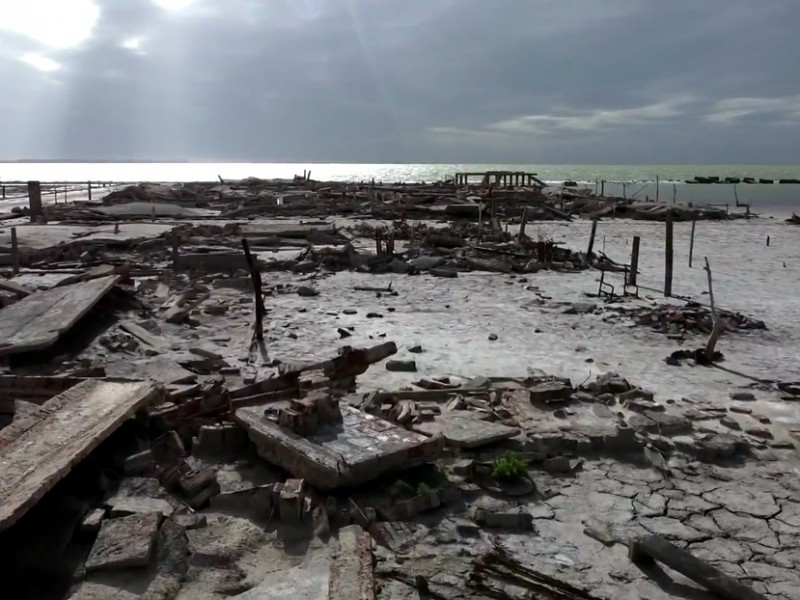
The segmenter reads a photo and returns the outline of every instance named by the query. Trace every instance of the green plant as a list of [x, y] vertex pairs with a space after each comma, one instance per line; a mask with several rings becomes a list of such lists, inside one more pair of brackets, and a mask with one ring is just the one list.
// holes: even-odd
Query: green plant
[[519, 479], [527, 472], [528, 462], [516, 453], [509, 452], [493, 461], [493, 468], [492, 472], [495, 478], [502, 480], [515, 480]]

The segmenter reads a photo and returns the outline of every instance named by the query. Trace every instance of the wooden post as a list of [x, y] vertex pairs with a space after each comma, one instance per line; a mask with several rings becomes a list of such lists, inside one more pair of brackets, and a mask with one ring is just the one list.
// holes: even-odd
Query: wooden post
[[639, 236], [634, 236], [633, 240], [632, 249], [630, 270], [629, 285], [637, 285], [638, 265], [639, 258], [640, 238]]
[[601, 189], [600, 196], [603, 197], [605, 196], [604, 192], [605, 184], [605, 180], [601, 180]]
[[16, 227], [11, 227], [11, 254], [13, 273], [15, 275], [19, 273], [19, 259], [18, 244], [17, 231]]
[[263, 321], [265, 314], [265, 309], [263, 301], [261, 277], [254, 260], [250, 252], [248, 243], [246, 238], [242, 238], [242, 244], [248, 266], [253, 284], [255, 305], [255, 336], [258, 342], [263, 342]]
[[665, 240], [666, 244], [665, 253], [665, 273], [664, 296], [667, 297], [671, 297], [672, 293], [673, 265], [673, 221], [671, 209], [667, 214], [666, 221], [666, 235]]
[[92, 202], [92, 184], [90, 180], [89, 182], [87, 182], [88, 197], [88, 201], [91, 202]]
[[644, 537], [637, 538], [629, 542], [629, 556], [632, 561], [637, 562], [654, 559], [662, 563], [691, 580], [703, 586], [721, 598], [732, 600], [766, 600], [764, 596], [746, 586], [736, 579], [722, 572], [675, 545], [658, 535], [649, 535]]
[[717, 341], [723, 332], [724, 326], [723, 322], [718, 316], [715, 305], [710, 267], [707, 257], [705, 259], [705, 269], [707, 273], [709, 290], [709, 297], [713, 323], [713, 328], [706, 345], [705, 353], [705, 357], [709, 365], [712, 361], [713, 355]]
[[766, 246], [769, 247], [770, 245], [770, 236], [768, 235], [766, 239]]
[[598, 221], [597, 217], [592, 220], [592, 225], [588, 247], [586, 256], [587, 262], [590, 260], [592, 255], [597, 226]]
[[383, 234], [382, 228], [376, 228], [375, 232], [376, 254], [377, 256], [381, 256], [383, 252], [382, 243], [382, 232]]
[[689, 268], [692, 268], [693, 250], [695, 233], [696, 221], [694, 217], [692, 222], [690, 242], [689, 255], [689, 259], [688, 264]]
[[6, 198], [6, 186], [4, 185], [2, 185], [2, 199], [5, 200]]
[[525, 237], [525, 227], [526, 229], [528, 215], [527, 214], [527, 205], [523, 209], [523, 211], [518, 238], [521, 245]]
[[39, 181], [30, 181], [27, 183], [28, 191], [30, 215], [30, 221], [33, 223], [37, 222], [37, 218], [42, 215], [41, 185]]
[[660, 188], [659, 181], [659, 177], [657, 174], [655, 184], [656, 182], [656, 202], [659, 202], [659, 194]]

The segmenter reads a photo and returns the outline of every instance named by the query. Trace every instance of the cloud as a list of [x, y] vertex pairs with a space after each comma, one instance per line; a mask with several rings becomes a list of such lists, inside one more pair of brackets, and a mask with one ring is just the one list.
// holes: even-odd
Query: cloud
[[730, 98], [718, 101], [706, 118], [708, 122], [720, 124], [727, 124], [741, 121], [750, 117], [760, 117], [783, 123], [800, 123], [800, 94], [794, 96], [768, 98], [764, 97], [748, 97]]
[[20, 57], [21, 61], [42, 72], [52, 72], [60, 69], [61, 65], [55, 61], [39, 54], [31, 53], [27, 53]]
[[[800, 84], [786, 74], [800, 72], [800, 3], [765, 0], [753, 11], [752, 0], [726, 0], [724, 12], [714, 2], [641, 0], [492, 0], [490, 11], [485, 0], [111, 0], [0, 0], [0, 58], [6, 86], [15, 91], [2, 97], [0, 159], [31, 157], [389, 162], [688, 162], [800, 162], [800, 145], [792, 128], [762, 128], [763, 122], [798, 121], [791, 102], [800, 92]], [[62, 67], [45, 73], [24, 56], [46, 58]], [[51, 6], [51, 10], [35, 14], [25, 6]], [[2, 12], [13, 4], [27, 12]]]

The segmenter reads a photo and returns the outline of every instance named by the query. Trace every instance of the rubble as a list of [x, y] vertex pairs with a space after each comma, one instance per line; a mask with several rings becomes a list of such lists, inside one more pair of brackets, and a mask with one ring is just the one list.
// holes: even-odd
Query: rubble
[[[7, 473], [0, 488], [0, 551], [14, 559], [43, 534], [59, 558], [32, 561], [57, 563], [74, 583], [63, 597], [238, 598], [309, 595], [324, 598], [478, 597], [535, 594], [557, 598], [637, 597], [666, 598], [665, 591], [605, 546], [657, 534], [773, 600], [787, 600], [797, 585], [796, 477], [787, 458], [795, 450], [797, 428], [763, 409], [774, 389], [793, 395], [793, 383], [734, 391], [724, 404], [651, 392], [648, 376], [637, 382], [605, 369], [628, 370], [608, 347], [605, 361], [590, 336], [577, 348], [598, 361], [567, 368], [498, 377], [495, 353], [517, 353], [515, 336], [533, 336], [549, 329], [538, 307], [550, 304], [550, 317], [587, 329], [619, 305], [641, 323], [672, 335], [710, 332], [710, 313], [698, 304], [634, 308], [597, 300], [556, 302], [538, 287], [550, 277], [568, 280], [591, 268], [628, 268], [541, 235], [528, 236], [523, 222], [583, 215], [676, 219], [720, 215], [598, 197], [571, 188], [552, 198], [547, 189], [482, 190], [471, 200], [449, 183], [434, 185], [331, 184], [298, 178], [294, 181], [132, 186], [91, 205], [46, 207], [49, 223], [20, 228], [21, 273], [0, 285], [0, 323], [10, 334], [0, 342], [0, 459]], [[442, 348], [419, 314], [462, 314], [472, 309], [481, 325], [457, 372], [474, 375], [485, 352], [485, 378], [440, 374]], [[452, 306], [437, 293], [450, 285], [471, 295], [474, 280], [489, 288], [509, 286], [511, 300], [529, 308], [533, 319], [509, 331], [502, 302]], [[762, 322], [720, 311], [730, 330], [764, 329]], [[426, 298], [412, 293], [420, 280], [437, 283]], [[515, 456], [519, 473], [498, 469], [499, 460]], [[243, 238], [252, 252], [254, 269], [241, 251]], [[520, 233], [501, 226], [520, 221]]]

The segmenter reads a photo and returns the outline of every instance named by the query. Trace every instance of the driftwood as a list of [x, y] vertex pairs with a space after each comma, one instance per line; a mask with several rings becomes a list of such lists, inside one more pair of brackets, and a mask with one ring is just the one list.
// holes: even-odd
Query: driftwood
[[710, 304], [713, 322], [713, 328], [705, 348], [705, 356], [708, 363], [711, 364], [714, 354], [715, 346], [725, 327], [724, 321], [718, 317], [715, 305], [712, 284], [712, 277], [708, 259], [705, 257], [705, 269], [707, 273], [708, 281]]
[[664, 564], [693, 581], [700, 584], [720, 597], [729, 600], [766, 600], [764, 596], [756, 592], [732, 577], [725, 574], [658, 535], [650, 535], [632, 540], [629, 544], [629, 555], [632, 561], [637, 562], [654, 559]]

